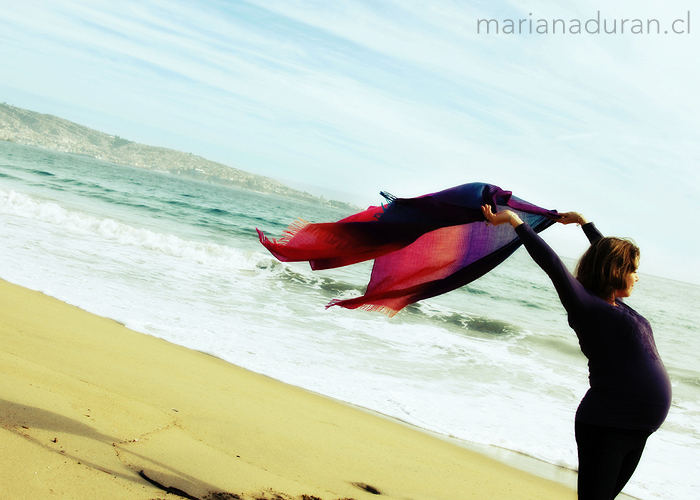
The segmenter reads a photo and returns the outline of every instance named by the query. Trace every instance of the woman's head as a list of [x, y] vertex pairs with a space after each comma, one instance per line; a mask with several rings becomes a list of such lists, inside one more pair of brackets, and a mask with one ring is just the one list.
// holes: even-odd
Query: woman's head
[[612, 237], [606, 237], [593, 242], [579, 261], [576, 271], [576, 277], [582, 284], [599, 297], [607, 299], [614, 295], [616, 291], [630, 290], [637, 276], [632, 277], [636, 272], [639, 263], [640, 251], [633, 241], [628, 239]]

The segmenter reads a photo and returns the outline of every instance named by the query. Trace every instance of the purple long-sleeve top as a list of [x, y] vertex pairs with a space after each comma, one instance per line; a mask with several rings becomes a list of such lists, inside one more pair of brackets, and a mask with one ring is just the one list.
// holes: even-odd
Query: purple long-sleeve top
[[[615, 299], [617, 306], [613, 305], [595, 295], [576, 280], [553, 250], [525, 223], [515, 229], [525, 247], [535, 261], [549, 276], [568, 315], [568, 322], [577, 335], [582, 352], [588, 359], [590, 388], [579, 405], [575, 420], [591, 424], [627, 429], [643, 430], [652, 432], [658, 429], [665, 419], [671, 405], [671, 386], [669, 377], [657, 351], [651, 327], [648, 321], [619, 299]], [[592, 243], [603, 236], [590, 222], [582, 227], [587, 236]]]

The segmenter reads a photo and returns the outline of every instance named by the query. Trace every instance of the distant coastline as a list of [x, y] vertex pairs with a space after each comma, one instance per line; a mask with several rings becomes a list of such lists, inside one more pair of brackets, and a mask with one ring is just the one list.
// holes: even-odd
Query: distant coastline
[[233, 186], [258, 192], [274, 194], [280, 196], [343, 209], [357, 210], [357, 207], [349, 203], [317, 197], [305, 192], [291, 188], [271, 178], [254, 174], [223, 164], [211, 161], [199, 156], [170, 149], [140, 144], [117, 136], [104, 133], [52, 115], [44, 114], [0, 103], [0, 140], [49, 149], [61, 152], [84, 155], [118, 164], [158, 171], [214, 183]]

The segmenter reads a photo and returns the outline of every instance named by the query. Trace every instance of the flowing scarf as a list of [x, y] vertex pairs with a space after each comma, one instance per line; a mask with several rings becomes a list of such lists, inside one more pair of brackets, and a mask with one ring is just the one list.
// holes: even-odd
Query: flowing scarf
[[454, 290], [482, 276], [500, 264], [520, 246], [521, 242], [509, 223], [490, 228], [486, 222], [480, 206], [489, 204], [494, 212], [504, 208], [514, 211], [537, 232], [547, 229], [559, 216], [556, 211], [543, 209], [518, 198], [496, 186], [483, 183], [470, 183], [415, 198], [396, 198], [382, 191], [388, 205], [374, 206], [334, 223], [308, 223], [300, 219], [292, 224], [280, 239], [269, 239], [257, 228], [261, 243], [281, 262], [308, 261], [313, 270], [329, 269], [374, 259], [371, 278], [364, 295], [344, 300], [334, 299], [326, 307], [335, 305], [351, 309], [357, 308], [381, 312], [392, 316], [409, 304]]

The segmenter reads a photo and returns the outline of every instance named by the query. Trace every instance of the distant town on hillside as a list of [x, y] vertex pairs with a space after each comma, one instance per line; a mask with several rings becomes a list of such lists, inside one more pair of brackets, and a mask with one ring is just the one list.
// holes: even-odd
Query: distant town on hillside
[[254, 174], [189, 153], [136, 143], [115, 135], [110, 135], [69, 121], [55, 116], [27, 110], [2, 103], [0, 107], [0, 140], [49, 149], [62, 152], [84, 155], [118, 164], [159, 171], [214, 183], [233, 186], [258, 192], [275, 194], [281, 196], [338, 208], [355, 210], [358, 208], [346, 202], [325, 199], [287, 186], [271, 178]]

